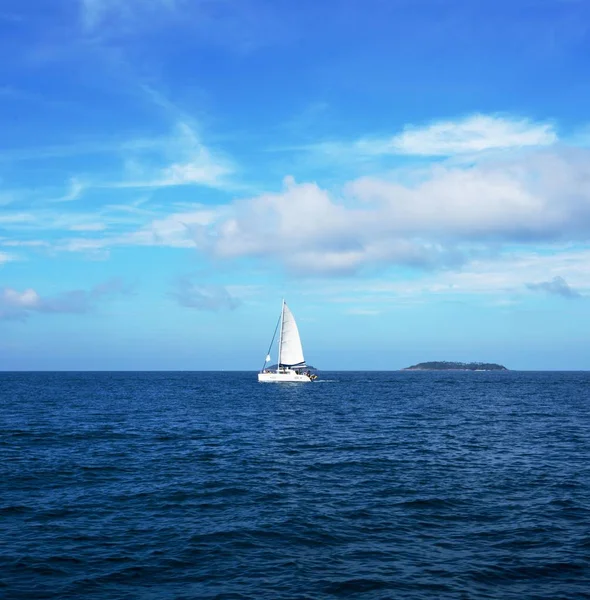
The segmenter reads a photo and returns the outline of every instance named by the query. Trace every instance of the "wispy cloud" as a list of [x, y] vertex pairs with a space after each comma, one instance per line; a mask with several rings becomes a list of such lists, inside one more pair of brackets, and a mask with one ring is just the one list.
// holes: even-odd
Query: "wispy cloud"
[[9, 253], [4, 252], [0, 252], [0, 266], [9, 262], [16, 260], [15, 256]]
[[34, 289], [30, 288], [20, 292], [12, 288], [0, 288], [0, 319], [25, 321], [33, 313], [57, 314], [61, 313], [76, 314], [88, 313], [96, 308], [97, 302], [103, 298], [119, 294], [128, 294], [133, 288], [119, 279], [112, 279], [96, 286], [90, 290], [72, 290], [53, 296], [41, 296]]
[[69, 202], [79, 199], [86, 187], [82, 182], [74, 177], [70, 179], [69, 188], [66, 193], [62, 196], [55, 199], [55, 202]]
[[[212, 187], [222, 187], [226, 183], [226, 179], [233, 171], [233, 167], [229, 159], [216, 154], [203, 144], [193, 126], [186, 122], [177, 122], [175, 130], [175, 135], [155, 151], [148, 151], [129, 153], [127, 162], [128, 166], [126, 177], [122, 181], [103, 182], [100, 187], [125, 188], [155, 188], [188, 185], [200, 185]], [[172, 161], [161, 167], [162, 155], [172, 158]]]
[[116, 236], [112, 236], [107, 242], [111, 245], [135, 245], [195, 248], [197, 240], [201, 238], [206, 228], [217, 220], [225, 212], [224, 208], [212, 208], [197, 204], [192, 206], [192, 210], [174, 213], [164, 217], [155, 219], [137, 230]]
[[427, 156], [448, 156], [456, 154], [480, 152], [490, 150], [546, 146], [554, 144], [558, 139], [552, 123], [537, 123], [525, 118], [496, 117], [488, 115], [476, 114], [457, 121], [438, 121], [426, 127], [406, 127], [403, 132], [372, 147], [370, 141], [367, 142], [367, 150], [382, 153], [388, 153]]
[[238, 299], [231, 295], [226, 287], [219, 285], [194, 283], [189, 277], [182, 277], [175, 283], [175, 288], [170, 294], [181, 306], [195, 309], [209, 311], [232, 310], [238, 307], [240, 303]]
[[[528, 287], [522, 282], [540, 280], [548, 275], [552, 278], [548, 283], [567, 279], [569, 290], [582, 296], [590, 295], [590, 249], [579, 250], [554, 245], [502, 252], [472, 260], [462, 265], [459, 270], [446, 269], [437, 271], [426, 271], [408, 278], [390, 271], [387, 278], [364, 278], [356, 282], [324, 279], [320, 282], [299, 282], [299, 292], [320, 299], [322, 303], [327, 301], [351, 306], [350, 310], [386, 311], [390, 308], [404, 304], [429, 303], [435, 300], [464, 301], [488, 305], [511, 307], [526, 302], [528, 295], [523, 292]], [[563, 286], [559, 284], [550, 286], [555, 291], [563, 292]], [[539, 292], [548, 290], [543, 286], [533, 290]]]
[[70, 231], [82, 232], [99, 231], [103, 231], [108, 227], [104, 223], [100, 222], [93, 222], [91, 223], [84, 223], [74, 224], [69, 227]]
[[544, 292], [551, 295], [555, 295], [570, 299], [576, 298], [580, 298], [581, 294], [569, 286], [565, 279], [560, 276], [555, 276], [552, 280], [535, 283], [528, 283], [527, 288], [533, 291]]
[[150, 16], [162, 10], [173, 10], [176, 4], [175, 0], [151, 0], [147, 2], [140, 0], [128, 0], [125, 2], [120, 2], [116, 0], [80, 0], [80, 6], [82, 22], [84, 27], [91, 32], [102, 26], [109, 17], [114, 18], [127, 23], [138, 19], [137, 13], [148, 13]]
[[140, 199], [128, 205], [107, 205], [94, 213], [85, 211], [59, 212], [49, 209], [28, 213], [14, 213], [10, 215], [0, 215], [0, 231], [11, 235], [0, 239], [0, 246], [44, 249], [47, 253], [73, 252], [86, 254], [90, 259], [106, 258], [112, 248], [119, 246], [162, 246], [180, 248], [196, 248], [196, 241], [203, 236], [210, 225], [220, 219], [227, 210], [225, 206], [213, 207], [195, 203], [172, 204], [168, 206], [154, 206], [148, 209]]
[[[83, 155], [103, 156], [120, 161], [118, 169], [98, 167], [81, 177], [71, 177], [63, 193], [58, 196], [53, 189], [45, 191], [45, 196], [54, 197], [53, 202], [70, 202], [79, 199], [84, 193], [93, 189], [144, 189], [194, 185], [216, 188], [232, 187], [228, 177], [235, 171], [234, 163], [221, 152], [209, 148], [201, 139], [194, 124], [184, 121], [176, 121], [170, 135], [149, 138], [101, 140], [59, 146], [6, 150], [0, 154], [0, 160], [15, 162], [26, 161], [42, 161], [46, 159], [66, 159]], [[39, 197], [40, 193], [36, 188], [34, 195]], [[20, 196], [26, 195], [20, 189]]]
[[0, 241], [0, 245], [7, 247], [31, 247], [29, 248], [38, 247], [46, 247], [50, 245], [48, 241], [42, 240], [14, 240], [2, 239]]
[[310, 129], [326, 112], [329, 108], [329, 103], [322, 101], [316, 101], [309, 104], [302, 110], [284, 123], [283, 128], [295, 134], [300, 134]]
[[5, 149], [0, 154], [0, 161], [7, 162], [21, 162], [84, 156], [106, 155], [124, 155], [128, 153], [155, 150], [164, 146], [169, 142], [169, 138], [165, 137], [143, 137], [132, 139], [113, 138], [109, 139], [100, 138], [55, 145]]
[[437, 121], [425, 126], [408, 125], [400, 132], [388, 137], [381, 136], [365, 137], [352, 141], [327, 141], [314, 144], [299, 149], [311, 152], [312, 156], [332, 161], [371, 160], [381, 157], [406, 156], [440, 158], [467, 155], [471, 156], [493, 151], [500, 151], [546, 147], [555, 144], [558, 140], [558, 136], [552, 123], [534, 121], [527, 118], [476, 114], [453, 120]]
[[175, 39], [188, 34], [193, 41], [211, 46], [219, 46], [231, 52], [243, 54], [270, 44], [284, 44], [299, 39], [301, 32], [296, 25], [298, 18], [286, 18], [285, 6], [277, 6], [272, 2], [260, 2], [255, 0], [133, 0], [80, 0], [80, 24], [83, 34], [94, 41], [99, 40], [106, 44], [113, 40], [120, 41], [121, 37], [129, 38], [149, 31], [173, 28]]
[[31, 215], [27, 213], [19, 212], [1, 215], [0, 216], [0, 226], [4, 224], [9, 224], [14, 223], [25, 222], [31, 219]]

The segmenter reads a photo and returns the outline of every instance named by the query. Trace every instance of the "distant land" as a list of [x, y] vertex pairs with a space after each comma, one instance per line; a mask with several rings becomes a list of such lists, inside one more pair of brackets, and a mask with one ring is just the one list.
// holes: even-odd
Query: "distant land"
[[494, 363], [488, 363], [474, 362], [468, 363], [444, 361], [433, 361], [429, 362], [424, 362], [402, 369], [403, 371], [412, 370], [436, 371], [447, 370], [478, 371], [507, 371], [508, 369], [502, 365]]

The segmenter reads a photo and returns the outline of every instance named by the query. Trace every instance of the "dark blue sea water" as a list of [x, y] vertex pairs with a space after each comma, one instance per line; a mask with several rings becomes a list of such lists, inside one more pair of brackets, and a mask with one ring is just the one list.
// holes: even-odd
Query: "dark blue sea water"
[[89, 599], [321, 599], [325, 598], [408, 599], [590, 599], [590, 373], [326, 373], [318, 383], [299, 385], [257, 384], [255, 373], [74, 373], [0, 374], [0, 597], [8, 599], [78, 598]]

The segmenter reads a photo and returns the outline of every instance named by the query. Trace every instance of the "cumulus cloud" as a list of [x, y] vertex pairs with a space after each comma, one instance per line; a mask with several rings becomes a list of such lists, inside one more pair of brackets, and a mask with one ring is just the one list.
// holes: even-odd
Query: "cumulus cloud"
[[90, 312], [96, 308], [96, 304], [100, 299], [118, 294], [128, 294], [132, 288], [119, 279], [115, 278], [102, 283], [89, 290], [73, 290], [52, 296], [40, 296], [36, 290], [30, 288], [20, 292], [12, 288], [0, 288], [0, 319], [26, 320], [32, 313], [51, 313], [56, 314], [60, 313], [81, 314]]
[[379, 264], [396, 264], [427, 268], [454, 267], [498, 244], [508, 243], [526, 244], [590, 239], [590, 152], [580, 150], [571, 154], [544, 153], [509, 163], [488, 163], [469, 168], [436, 166], [419, 182], [411, 186], [378, 178], [363, 178], [348, 184], [343, 195], [335, 195], [313, 183], [298, 184], [288, 177], [282, 191], [236, 202], [194, 238], [197, 246], [217, 257], [228, 258], [245, 256], [281, 260], [290, 270], [308, 273], [348, 273]]
[[[16, 230], [59, 228], [81, 232], [76, 238], [62, 239], [52, 245], [58, 250], [89, 253], [101, 257], [110, 247], [126, 245], [157, 245], [182, 248], [195, 248], [217, 259], [248, 258], [279, 262], [292, 272], [314, 275], [347, 274], [384, 265], [402, 265], [425, 269], [455, 269], [505, 245], [529, 246], [570, 242], [587, 243], [590, 239], [590, 149], [558, 147], [538, 149], [555, 138], [550, 125], [480, 116], [456, 121], [454, 135], [447, 134], [450, 126], [441, 123], [418, 130], [410, 129], [396, 137], [396, 144], [430, 144], [429, 153], [436, 148], [459, 152], [530, 145], [530, 152], [468, 164], [445, 161], [352, 180], [338, 190], [324, 188], [313, 182], [298, 183], [288, 176], [281, 190], [214, 206], [193, 203], [166, 209], [147, 210], [130, 207], [128, 216], [70, 214], [67, 218], [15, 213], [0, 216], [0, 227]], [[203, 147], [193, 128], [181, 119], [166, 162], [152, 162], [146, 155], [135, 166], [123, 186], [177, 185], [208, 181], [211, 185], [224, 179], [223, 162], [211, 161], [211, 171], [207, 171], [211, 154]], [[98, 231], [103, 223], [109, 233]]]
[[576, 298], [580, 298], [581, 294], [569, 286], [565, 279], [560, 276], [556, 276], [552, 280], [535, 283], [531, 283], [527, 284], [527, 288], [533, 291], [544, 292], [551, 295], [555, 295], [571, 299]]
[[238, 299], [231, 295], [227, 288], [221, 285], [207, 284], [196, 284], [188, 277], [182, 277], [176, 283], [174, 291], [170, 294], [180, 305], [189, 308], [208, 311], [233, 310], [238, 307], [240, 303]]
[[[298, 183], [288, 176], [281, 190], [214, 206], [193, 203], [179, 206], [170, 215], [158, 210], [130, 214], [123, 217], [101, 214], [99, 222], [107, 224], [115, 217], [118, 232], [111, 234], [90, 231], [73, 239], [64, 239], [54, 244], [55, 249], [101, 255], [111, 247], [126, 245], [154, 245], [197, 249], [219, 260], [249, 257], [264, 261], [278, 261], [292, 272], [314, 275], [347, 274], [384, 265], [403, 265], [425, 269], [457, 268], [505, 245], [533, 246], [569, 242], [586, 243], [590, 238], [590, 151], [586, 149], [560, 149], [523, 155], [517, 159], [487, 162], [470, 166], [442, 164], [416, 171], [412, 178], [366, 177], [351, 181], [339, 191], [325, 189], [313, 182]], [[67, 229], [90, 229], [92, 222], [87, 214], [72, 215], [66, 220], [46, 215], [32, 223], [27, 213], [7, 215], [6, 226], [16, 229], [63, 226]]]
[[379, 223], [381, 212], [360, 207], [350, 208], [333, 200], [329, 193], [315, 184], [296, 184], [292, 178], [286, 178], [284, 192], [276, 194], [266, 194], [252, 199], [236, 202], [227, 216], [222, 216], [194, 240], [197, 246], [223, 259], [246, 256], [265, 258], [279, 257], [293, 271], [310, 274], [337, 273], [351, 273], [369, 262], [376, 263], [391, 261], [425, 267], [460, 262], [462, 257], [455, 249], [425, 240], [410, 239], [389, 236], [390, 232]]

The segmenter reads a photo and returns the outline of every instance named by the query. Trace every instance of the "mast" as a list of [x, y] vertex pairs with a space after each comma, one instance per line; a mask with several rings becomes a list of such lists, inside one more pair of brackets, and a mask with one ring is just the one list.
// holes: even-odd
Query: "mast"
[[270, 355], [274, 341], [276, 337], [276, 334], [280, 324], [281, 324], [281, 317], [280, 315], [277, 321], [271, 342], [268, 349], [266, 356], [266, 358], [262, 367], [261, 372], [264, 371], [267, 362], [271, 359]]
[[280, 371], [281, 357], [281, 352], [282, 338], [283, 328], [284, 310], [285, 302], [283, 298], [282, 303], [282, 305], [280, 321], [279, 342], [278, 350], [278, 354], [277, 373], [281, 372]]

